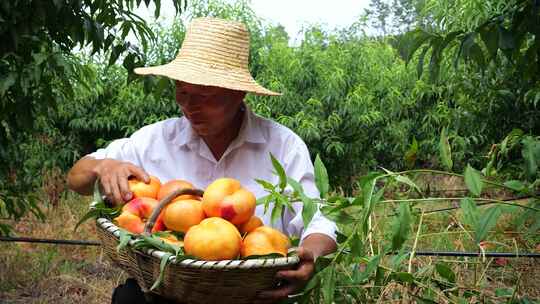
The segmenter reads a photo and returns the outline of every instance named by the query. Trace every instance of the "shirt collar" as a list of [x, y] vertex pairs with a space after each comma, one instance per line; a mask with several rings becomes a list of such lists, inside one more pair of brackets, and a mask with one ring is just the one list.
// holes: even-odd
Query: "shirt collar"
[[[246, 142], [261, 144], [267, 142], [267, 140], [263, 133], [261, 123], [261, 119], [246, 106], [243, 106], [242, 111], [245, 111], [241, 128], [237, 137], [231, 144], [240, 145]], [[179, 137], [177, 142], [179, 146], [184, 146], [193, 144], [199, 141], [200, 137], [193, 129], [189, 121], [184, 116], [180, 121], [180, 127], [181, 131], [178, 133]]]
[[244, 106], [242, 110], [246, 112], [244, 116], [242, 125], [236, 140], [254, 143], [262, 144], [268, 142], [263, 133], [261, 122], [261, 118], [254, 114], [251, 109], [246, 106]]

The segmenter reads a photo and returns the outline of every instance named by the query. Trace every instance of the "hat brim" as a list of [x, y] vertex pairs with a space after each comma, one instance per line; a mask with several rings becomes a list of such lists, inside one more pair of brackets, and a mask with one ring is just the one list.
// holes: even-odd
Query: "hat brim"
[[190, 62], [176, 59], [167, 64], [158, 66], [135, 68], [134, 73], [141, 75], [155, 75], [164, 76], [176, 80], [198, 85], [221, 87], [229, 89], [247, 92], [259, 95], [274, 96], [278, 96], [282, 94], [267, 89], [257, 83], [250, 74], [241, 70], [220, 68], [218, 65], [210, 66], [203, 64]]

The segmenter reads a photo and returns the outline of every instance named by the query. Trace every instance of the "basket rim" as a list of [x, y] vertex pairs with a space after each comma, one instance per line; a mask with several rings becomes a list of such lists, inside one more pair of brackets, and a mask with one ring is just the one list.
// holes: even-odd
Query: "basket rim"
[[[169, 262], [182, 267], [197, 269], [229, 269], [227, 270], [238, 269], [267, 268], [290, 266], [297, 265], [300, 260], [297, 255], [293, 255], [285, 257], [265, 259], [230, 260], [213, 261], [209, 261], [190, 259], [182, 259], [181, 261], [177, 261], [174, 255], [169, 258]], [[96, 218], [96, 224], [104, 231], [119, 240], [120, 236], [120, 227], [116, 226], [111, 220], [103, 217]], [[137, 250], [137, 251], [159, 259], [161, 259], [164, 255], [169, 253], [155, 249], [149, 249], [145, 250]], [[130, 240], [128, 244], [133, 246], [134, 240]], [[96, 202], [92, 202], [90, 209], [95, 206]]]

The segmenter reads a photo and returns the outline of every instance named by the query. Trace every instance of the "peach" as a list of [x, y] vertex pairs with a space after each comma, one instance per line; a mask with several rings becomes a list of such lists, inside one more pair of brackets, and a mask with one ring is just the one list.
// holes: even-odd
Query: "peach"
[[205, 214], [209, 217], [220, 217], [225, 219], [236, 225], [242, 224], [248, 221], [253, 216], [256, 205], [256, 199], [253, 193], [242, 187], [239, 181], [231, 178], [220, 178], [211, 183], [206, 189], [203, 196], [203, 207]]
[[[178, 189], [186, 188], [193, 189], [194, 189], [194, 185], [184, 180], [176, 179], [178, 180], [172, 180], [167, 182], [161, 186], [159, 191], [157, 195], [157, 200], [159, 201], [161, 200], [170, 193]], [[200, 200], [201, 198], [197, 196], [193, 195], [181, 195], [171, 200], [173, 201], [189, 199]]]
[[186, 233], [189, 229], [191, 227], [198, 224], [205, 218], [205, 214], [202, 207], [202, 203], [198, 200], [188, 199], [186, 200], [178, 200], [173, 202], [166, 206], [163, 212], [163, 221], [166, 227], [171, 230]]
[[[140, 226], [144, 227], [145, 220], [151, 215], [158, 203], [156, 199], [145, 197], [140, 197], [132, 200], [125, 204], [122, 209], [122, 213], [114, 219], [118, 224], [121, 227], [133, 233], [142, 233], [143, 229], [140, 229]], [[165, 226], [163, 222], [163, 213], [161, 213], [155, 223], [152, 232], [165, 230]]]
[[154, 208], [157, 206], [158, 202], [156, 199], [145, 197], [140, 197], [132, 200], [127, 203], [123, 206], [122, 211], [127, 211], [142, 218], [149, 218]]
[[255, 216], [252, 216], [248, 221], [238, 226], [238, 228], [241, 234], [243, 235], [252, 231], [259, 227], [263, 226], [263, 222], [262, 221], [259, 217]]
[[270, 227], [263, 226], [258, 228], [247, 234], [242, 243], [241, 252], [241, 257], [246, 257], [254, 255], [266, 255], [276, 253], [286, 257], [290, 243], [289, 238], [279, 231]]
[[200, 224], [191, 227], [185, 235], [184, 240], [184, 250], [186, 254], [191, 255], [203, 260], [221, 260], [234, 259], [239, 255], [242, 241], [240, 234], [236, 227], [232, 224], [224, 219], [217, 217], [205, 218]]
[[157, 177], [150, 176], [150, 182], [147, 184], [135, 178], [129, 178], [128, 183], [129, 188], [132, 193], [134, 198], [143, 197], [147, 197], [156, 199], [161, 186], [161, 183]]
[[167, 243], [171, 245], [179, 246], [183, 246], [183, 242], [182, 240], [178, 240], [178, 238], [171, 234], [171, 235], [164, 236], [158, 237], [162, 240]]
[[114, 219], [118, 225], [120, 227], [132, 233], [139, 234], [143, 233], [144, 227], [144, 223], [140, 217], [129, 212], [125, 211], [119, 215], [119, 216]]

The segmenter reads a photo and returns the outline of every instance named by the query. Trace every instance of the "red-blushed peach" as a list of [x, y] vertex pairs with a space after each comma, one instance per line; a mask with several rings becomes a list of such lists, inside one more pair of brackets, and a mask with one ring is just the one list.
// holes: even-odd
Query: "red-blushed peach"
[[240, 225], [248, 221], [253, 216], [256, 205], [256, 199], [253, 193], [242, 187], [239, 181], [231, 178], [220, 178], [211, 183], [206, 189], [203, 196], [203, 208], [207, 217], [220, 217], [225, 219], [236, 225]]
[[142, 233], [144, 229], [144, 225], [145, 225], [142, 219], [138, 216], [131, 213], [127, 211], [123, 211], [119, 216], [114, 219], [114, 220], [118, 225], [120, 227], [132, 233], [136, 234], [140, 234]]
[[145, 197], [138, 197], [140, 198], [135, 198], [130, 201], [123, 206], [122, 211], [127, 211], [133, 214], [145, 219], [149, 217], [156, 206], [157, 206], [158, 202], [156, 199]]
[[[118, 226], [123, 228], [133, 233], [142, 233], [147, 217], [148, 219], [159, 202], [152, 198], [144, 197], [140, 197], [132, 200], [125, 204], [122, 209], [122, 213], [118, 217], [114, 219], [118, 224]], [[152, 232], [161, 231], [165, 230], [165, 226], [163, 222], [163, 212], [161, 212], [156, 221], [152, 229]], [[142, 223], [143, 229], [139, 229]]]

